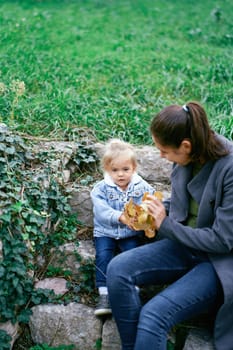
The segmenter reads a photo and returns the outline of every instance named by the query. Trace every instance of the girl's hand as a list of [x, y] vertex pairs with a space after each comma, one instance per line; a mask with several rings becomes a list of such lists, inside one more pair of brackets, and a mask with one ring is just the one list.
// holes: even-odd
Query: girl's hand
[[155, 220], [156, 227], [157, 231], [160, 227], [163, 221], [167, 215], [166, 216], [166, 211], [164, 206], [161, 201], [157, 199], [152, 195], [149, 195], [148, 194], [147, 199], [145, 202], [147, 205], [149, 213]]
[[119, 221], [124, 224], [126, 224], [126, 218], [124, 214], [123, 212], [119, 218]]
[[119, 218], [119, 221], [124, 224], [128, 226], [131, 230], [133, 230], [135, 229], [131, 226], [126, 218], [125, 214], [123, 212]]

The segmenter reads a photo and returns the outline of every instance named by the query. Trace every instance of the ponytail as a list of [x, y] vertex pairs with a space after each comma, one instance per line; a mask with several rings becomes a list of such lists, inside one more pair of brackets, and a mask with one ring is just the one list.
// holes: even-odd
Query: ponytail
[[151, 134], [164, 146], [170, 146], [175, 148], [179, 148], [183, 140], [186, 139], [190, 140], [192, 146], [192, 150], [190, 155], [193, 161], [208, 160], [216, 160], [228, 154], [229, 152], [222, 143], [216, 136], [214, 132], [210, 127], [206, 113], [203, 107], [197, 102], [190, 102], [183, 106], [173, 105], [166, 107], [153, 118], [150, 128]]

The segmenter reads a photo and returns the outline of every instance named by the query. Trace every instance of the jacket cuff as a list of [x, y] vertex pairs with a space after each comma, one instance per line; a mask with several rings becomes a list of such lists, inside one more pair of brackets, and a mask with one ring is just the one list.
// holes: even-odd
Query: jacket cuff
[[122, 213], [121, 211], [114, 211], [114, 213], [112, 215], [111, 220], [112, 224], [117, 224], [121, 223], [119, 221], [119, 219]]
[[158, 231], [158, 237], [161, 238], [172, 238], [173, 236], [173, 230], [171, 226], [171, 219], [168, 217], [166, 217], [163, 221]]

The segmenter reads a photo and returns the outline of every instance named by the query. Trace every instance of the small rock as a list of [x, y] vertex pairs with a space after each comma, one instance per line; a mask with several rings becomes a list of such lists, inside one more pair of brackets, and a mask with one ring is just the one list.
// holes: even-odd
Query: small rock
[[53, 290], [55, 294], [60, 295], [61, 295], [65, 294], [68, 290], [68, 288], [66, 286], [67, 281], [63, 278], [46, 278], [44, 279], [39, 281], [35, 283], [35, 288], [37, 289], [39, 288], [44, 289], [48, 289]]

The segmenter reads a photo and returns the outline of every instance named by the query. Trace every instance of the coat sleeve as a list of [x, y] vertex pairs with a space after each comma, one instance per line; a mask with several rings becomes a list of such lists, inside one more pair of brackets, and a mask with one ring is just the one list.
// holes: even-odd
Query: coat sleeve
[[221, 199], [218, 200], [218, 203], [214, 211], [214, 218], [212, 223], [208, 226], [194, 228], [184, 225], [168, 216], [163, 221], [158, 232], [159, 237], [164, 238], [168, 238], [176, 240], [185, 245], [192, 248], [209, 253], [230, 253], [233, 249], [233, 166], [229, 166], [223, 177], [222, 182], [218, 186], [218, 191], [221, 192]]
[[106, 194], [100, 189], [94, 188], [91, 192], [91, 197], [93, 205], [93, 210], [94, 218], [104, 227], [108, 228], [112, 226], [113, 225], [120, 225], [119, 218], [122, 213], [121, 211], [113, 209], [109, 204], [106, 199]]

